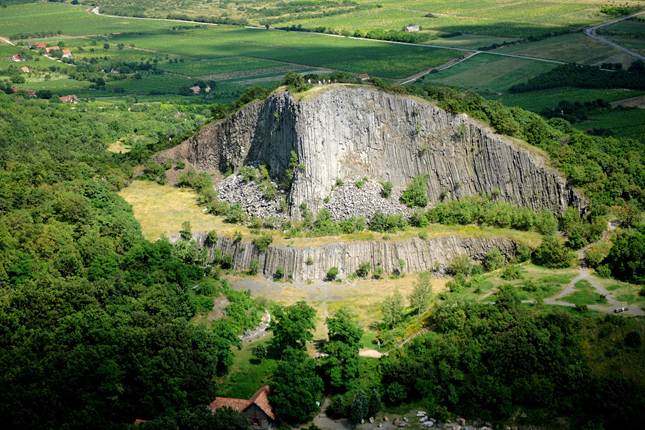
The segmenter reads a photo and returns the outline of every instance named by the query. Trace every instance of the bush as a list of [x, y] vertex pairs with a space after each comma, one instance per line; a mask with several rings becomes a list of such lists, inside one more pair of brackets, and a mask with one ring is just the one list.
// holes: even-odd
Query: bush
[[250, 271], [252, 274], [256, 274], [259, 272], [260, 268], [259, 262], [256, 260], [251, 260], [250, 267]]
[[370, 222], [369, 229], [375, 231], [382, 233], [387, 232], [395, 232], [400, 230], [404, 230], [408, 224], [406, 220], [404, 219], [402, 214], [390, 215], [384, 215], [379, 209], [375, 214]]
[[288, 72], [284, 77], [280, 84], [282, 86], [287, 86], [290, 92], [295, 93], [305, 91], [311, 88], [311, 85], [307, 84], [304, 78], [299, 74], [295, 72]]
[[516, 254], [517, 261], [521, 263], [530, 260], [531, 256], [531, 250], [528, 246], [524, 245], [520, 245], [517, 249]]
[[509, 265], [504, 268], [502, 275], [501, 274], [502, 279], [509, 280], [516, 280], [521, 278], [521, 273], [520, 275], [519, 267], [516, 265]]
[[642, 343], [641, 337], [639, 333], [635, 331], [631, 331], [633, 332], [628, 333], [625, 338], [625, 344], [626, 346], [631, 348], [635, 348], [635, 349], [640, 347]]
[[367, 277], [369, 273], [371, 268], [371, 264], [367, 262], [359, 264], [359, 267], [356, 272], [357, 276], [364, 278], [366, 278]]
[[389, 181], [385, 182], [381, 182], [381, 184], [383, 188], [381, 192], [382, 196], [385, 198], [389, 198], [390, 195], [393, 188], [393, 184]]
[[306, 264], [309, 265], [309, 266], [314, 264], [314, 259], [310, 256], [309, 256], [306, 261]]
[[564, 246], [560, 238], [553, 235], [549, 236], [544, 236], [542, 244], [534, 251], [533, 260], [536, 264], [550, 268], [567, 268], [571, 266], [572, 256], [568, 250]]
[[240, 174], [246, 182], [251, 182], [256, 180], [257, 174], [256, 169], [250, 166], [244, 166], [240, 168], [239, 172]]
[[330, 268], [326, 275], [327, 280], [330, 281], [334, 281], [339, 272], [339, 270], [337, 267], [333, 267], [331, 268]]
[[284, 274], [285, 274], [284, 270], [281, 266], [277, 266], [276, 271], [273, 278], [275, 280], [273, 281], [281, 280], [284, 278]]
[[224, 221], [228, 223], [237, 224], [243, 223], [247, 215], [242, 211], [241, 204], [237, 203], [229, 207], [228, 211], [226, 212], [226, 216]]
[[427, 175], [417, 175], [401, 195], [401, 201], [409, 207], [419, 206], [420, 207], [425, 207], [429, 202], [427, 194], [427, 188], [426, 184], [427, 180]]
[[214, 244], [215, 243], [218, 241], [218, 235], [216, 231], [215, 230], [211, 230], [208, 234], [208, 240], [209, 242]]
[[253, 243], [258, 249], [258, 250], [262, 252], [267, 250], [269, 246], [273, 241], [273, 236], [269, 234], [264, 234], [261, 236], [253, 239]]
[[596, 269], [597, 275], [602, 278], [607, 278], [611, 277], [611, 271], [608, 265], [604, 264], [603, 265], [599, 265]]
[[484, 268], [488, 271], [493, 271], [498, 269], [504, 266], [505, 262], [505, 258], [497, 248], [492, 248], [494, 249], [489, 250], [483, 262]]
[[454, 276], [461, 274], [465, 275], [469, 275], [472, 268], [472, 264], [469, 257], [465, 254], [461, 254], [463, 255], [458, 255], [453, 258], [452, 262], [448, 265], [447, 269], [448, 273], [452, 274]]

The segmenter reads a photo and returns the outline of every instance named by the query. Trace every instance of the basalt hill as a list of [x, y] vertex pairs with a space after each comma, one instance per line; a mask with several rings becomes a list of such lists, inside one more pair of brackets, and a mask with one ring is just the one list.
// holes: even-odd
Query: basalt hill
[[226, 119], [207, 125], [197, 134], [176, 147], [162, 153], [156, 159], [161, 162], [167, 159], [185, 159], [197, 169], [207, 171], [236, 169], [248, 164], [261, 163], [269, 165], [272, 178], [282, 178], [294, 151], [305, 169], [296, 169], [290, 193], [287, 198], [290, 216], [297, 220], [300, 216], [298, 208], [303, 202], [315, 213], [321, 208], [337, 180], [355, 177], [366, 177], [376, 181], [390, 181], [396, 186], [404, 186], [420, 173], [427, 175], [428, 196], [433, 203], [444, 198], [458, 198], [483, 192], [518, 206], [525, 206], [537, 210], [544, 208], [561, 215], [570, 205], [583, 211], [589, 202], [555, 170], [548, 166], [548, 160], [536, 149], [516, 140], [496, 134], [488, 127], [464, 115], [453, 114], [420, 99], [393, 94], [365, 86], [333, 85], [293, 96], [286, 90], [277, 90], [265, 100], [252, 102]]

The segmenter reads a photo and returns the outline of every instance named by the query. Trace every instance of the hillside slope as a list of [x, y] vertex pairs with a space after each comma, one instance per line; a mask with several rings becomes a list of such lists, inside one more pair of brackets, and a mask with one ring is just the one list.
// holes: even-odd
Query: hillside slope
[[518, 206], [525, 206], [537, 210], [544, 208], [561, 215], [569, 205], [584, 211], [588, 204], [587, 200], [556, 171], [548, 166], [548, 160], [536, 150], [495, 133], [485, 126], [465, 115], [452, 114], [420, 99], [388, 93], [371, 87], [335, 85], [326, 88], [315, 88], [295, 98], [286, 91], [276, 91], [264, 101], [253, 102], [226, 119], [206, 126], [194, 136], [176, 147], [162, 153], [156, 158], [160, 163], [168, 159], [186, 159], [198, 169], [227, 171], [253, 162], [268, 164], [272, 177], [282, 177], [288, 167], [293, 150], [304, 165], [304, 170], [297, 169], [288, 200], [291, 218], [298, 219], [301, 211], [295, 210], [304, 202], [315, 212], [319, 210], [337, 179], [359, 176], [403, 186], [420, 174], [427, 175], [428, 194], [431, 202], [441, 201], [443, 195], [451, 199], [480, 193], [499, 194], [498, 198]]

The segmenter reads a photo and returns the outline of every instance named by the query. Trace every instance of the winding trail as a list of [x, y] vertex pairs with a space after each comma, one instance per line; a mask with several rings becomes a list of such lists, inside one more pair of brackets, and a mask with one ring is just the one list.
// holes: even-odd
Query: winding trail
[[609, 45], [626, 53], [640, 59], [645, 60], [645, 56], [636, 53], [622, 46], [601, 37], [595, 34], [594, 35], [594, 31], [600, 28], [634, 17], [645, 14], [645, 11], [634, 14], [620, 18], [597, 25], [586, 30], [586, 34], [590, 37], [597, 40]]

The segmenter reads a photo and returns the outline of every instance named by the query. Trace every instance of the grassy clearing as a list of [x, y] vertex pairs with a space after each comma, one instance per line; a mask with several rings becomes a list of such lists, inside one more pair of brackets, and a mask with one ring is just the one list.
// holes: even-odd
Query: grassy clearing
[[574, 293], [568, 295], [558, 300], [570, 303], [578, 305], [607, 305], [607, 299], [603, 296], [586, 280], [581, 280], [576, 283]]
[[[243, 344], [242, 349], [233, 349], [235, 360], [230, 372], [223, 382], [218, 392], [219, 395], [234, 398], [248, 399], [262, 386], [267, 383], [269, 377], [277, 366], [280, 359], [280, 354], [276, 349], [271, 347], [272, 334], [268, 333], [257, 340]], [[267, 347], [268, 351], [268, 356], [261, 361], [253, 356], [253, 351], [259, 345], [263, 345]]]
[[630, 305], [645, 306], [645, 296], [638, 294], [644, 290], [642, 286], [631, 284], [613, 279], [607, 279], [594, 276], [595, 280], [606, 289], [607, 289], [614, 298], [619, 301]]

